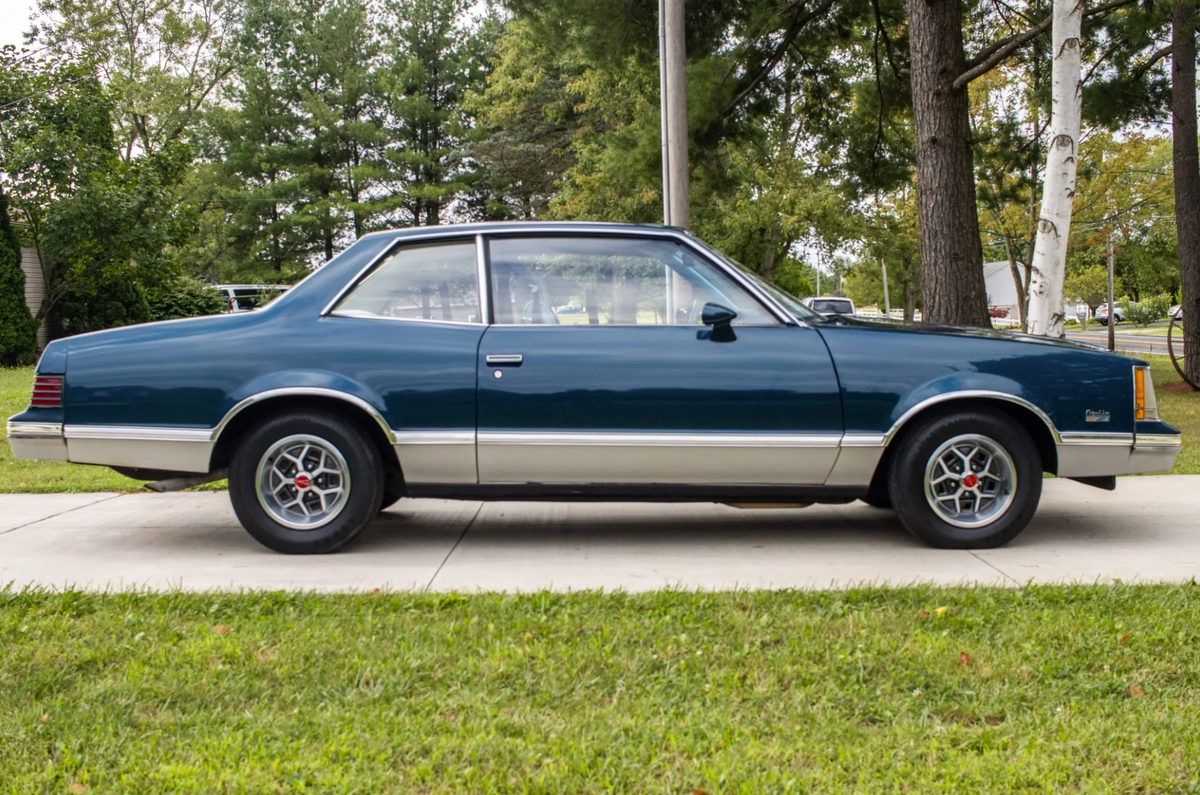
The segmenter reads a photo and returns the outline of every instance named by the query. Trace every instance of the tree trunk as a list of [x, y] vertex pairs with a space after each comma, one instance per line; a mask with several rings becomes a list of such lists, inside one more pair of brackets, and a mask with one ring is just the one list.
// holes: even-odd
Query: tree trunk
[[971, 145], [968, 94], [966, 86], [956, 91], [952, 84], [965, 68], [962, 32], [964, 21], [960, 0], [907, 0], [912, 70], [922, 293], [924, 319], [931, 322], [990, 327], [982, 265], [982, 250], [977, 213]]
[[1030, 333], [1054, 337], [1064, 337], [1063, 289], [1065, 274], [1065, 264], [1075, 189], [1082, 92], [1080, 39], [1083, 14], [1083, 0], [1054, 0], [1052, 36], [1052, 111], [1050, 128], [1051, 138], [1046, 160], [1046, 176], [1043, 186], [1043, 197], [1034, 254], [1030, 264], [1032, 270], [1028, 329]]
[[1017, 300], [1018, 316], [1022, 331], [1028, 331], [1028, 321], [1027, 282], [1026, 275], [1029, 271], [1029, 267], [1019, 268], [1013, 252], [1011, 241], [1006, 235], [1005, 240], [1005, 248], [1011, 275], [1014, 282]]
[[1200, 156], [1198, 150], [1196, 92], [1196, 37], [1194, 23], [1195, 10], [1190, 0], [1176, 0], [1172, 14], [1172, 106], [1173, 162], [1176, 222], [1184, 324], [1184, 364], [1187, 375], [1193, 382], [1200, 382]]
[[916, 302], [916, 286], [913, 282], [912, 278], [913, 272], [913, 264], [908, 254], [901, 257], [903, 277], [903, 290], [904, 320], [907, 322], [913, 322], [915, 318]]

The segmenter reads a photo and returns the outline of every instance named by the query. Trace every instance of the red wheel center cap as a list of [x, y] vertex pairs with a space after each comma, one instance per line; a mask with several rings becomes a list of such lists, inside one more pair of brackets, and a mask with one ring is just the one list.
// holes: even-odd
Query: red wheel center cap
[[311, 477], [307, 474], [302, 473], [297, 475], [294, 482], [296, 487], [300, 489], [308, 489], [311, 485]]
[[977, 476], [972, 473], [963, 478], [962, 483], [965, 488], [975, 488], [979, 482]]

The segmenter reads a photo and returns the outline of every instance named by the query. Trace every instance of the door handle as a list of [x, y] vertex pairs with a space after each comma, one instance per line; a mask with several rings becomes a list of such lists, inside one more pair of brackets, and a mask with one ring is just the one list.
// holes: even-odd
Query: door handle
[[520, 366], [523, 362], [523, 356], [520, 354], [488, 354], [485, 360], [487, 365], [492, 366]]

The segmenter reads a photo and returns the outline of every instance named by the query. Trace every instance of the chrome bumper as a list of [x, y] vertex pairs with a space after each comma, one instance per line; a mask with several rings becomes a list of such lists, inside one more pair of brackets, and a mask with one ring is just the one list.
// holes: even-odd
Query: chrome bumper
[[1058, 461], [1057, 475], [1061, 477], [1093, 477], [1149, 473], [1171, 470], [1181, 449], [1182, 437], [1178, 434], [1138, 434], [1064, 433], [1057, 447]]
[[15, 458], [29, 460], [68, 460], [68, 450], [61, 423], [29, 422], [15, 422], [10, 420], [7, 424], [7, 437]]

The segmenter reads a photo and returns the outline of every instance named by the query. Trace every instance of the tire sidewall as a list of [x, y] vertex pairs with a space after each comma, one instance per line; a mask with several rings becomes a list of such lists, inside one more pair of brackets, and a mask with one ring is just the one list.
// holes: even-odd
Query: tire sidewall
[[[378, 512], [383, 492], [383, 474], [379, 456], [370, 440], [353, 424], [333, 415], [305, 412], [286, 415], [268, 420], [251, 431], [239, 445], [230, 466], [229, 485], [231, 501], [240, 522], [251, 536], [268, 548], [288, 554], [319, 554], [335, 551], [355, 538]], [[338, 450], [345, 460], [349, 473], [349, 489], [345, 505], [337, 516], [325, 525], [311, 530], [297, 530], [281, 525], [270, 516], [259, 501], [257, 491], [258, 466], [265, 452], [279, 440], [297, 434], [309, 434], [323, 439]]]
[[[1043, 474], [1041, 459], [1036, 446], [1026, 430], [1012, 418], [998, 413], [976, 410], [932, 418], [916, 427], [901, 440], [901, 448], [889, 473], [889, 491], [894, 509], [904, 526], [916, 536], [934, 547], [953, 549], [993, 548], [1005, 544], [1022, 531], [1031, 519], [1040, 500]], [[985, 526], [974, 528], [957, 527], [941, 519], [929, 504], [924, 485], [925, 472], [933, 453], [946, 441], [963, 434], [978, 434], [989, 438], [1005, 450], [1012, 459], [1016, 475], [1017, 489], [1012, 503], [1002, 516]]]

